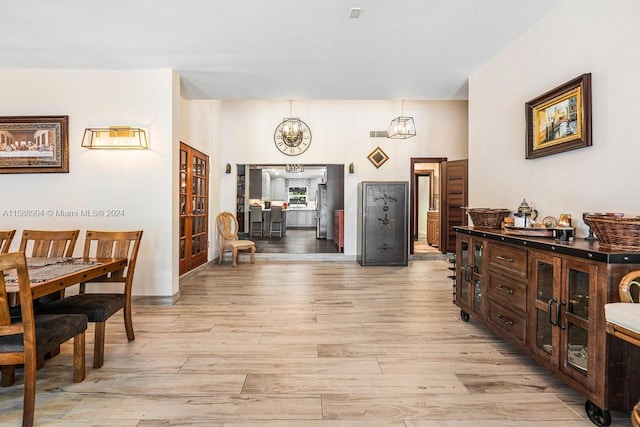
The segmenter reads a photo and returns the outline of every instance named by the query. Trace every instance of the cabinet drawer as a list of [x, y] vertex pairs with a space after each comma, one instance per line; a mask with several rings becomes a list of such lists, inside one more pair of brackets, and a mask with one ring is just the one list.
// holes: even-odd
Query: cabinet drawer
[[488, 283], [488, 294], [490, 299], [497, 301], [504, 305], [504, 306], [526, 312], [526, 300], [527, 290], [526, 284], [514, 280], [491, 272], [489, 272]]
[[527, 279], [527, 250], [520, 248], [498, 244], [490, 242], [488, 245], [488, 258], [489, 268], [492, 269], [505, 272], [515, 277], [522, 279]]
[[518, 314], [497, 304], [490, 302], [489, 305], [489, 322], [499, 329], [505, 332], [517, 342], [523, 345], [525, 344], [526, 328], [526, 316], [523, 314]]

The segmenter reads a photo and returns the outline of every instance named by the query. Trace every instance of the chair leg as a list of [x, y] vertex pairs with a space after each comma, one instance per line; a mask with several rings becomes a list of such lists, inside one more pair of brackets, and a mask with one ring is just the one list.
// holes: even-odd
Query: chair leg
[[104, 353], [105, 331], [105, 322], [99, 322], [95, 324], [94, 350], [93, 359], [93, 368], [98, 369], [102, 367], [104, 362]]
[[237, 266], [237, 262], [238, 252], [236, 248], [233, 248], [232, 251], [232, 267], [236, 267]]
[[132, 341], [136, 339], [135, 338], [132, 322], [132, 315], [131, 311], [132, 311], [130, 304], [126, 304], [123, 311], [124, 317], [125, 328], [128, 340], [128, 341]]
[[27, 426], [31, 427], [34, 423], [35, 402], [36, 384], [36, 361], [32, 358], [31, 360], [27, 357], [24, 364], [24, 391], [23, 414], [23, 427]]
[[3, 365], [1, 368], [1, 387], [7, 387], [12, 386], [15, 382], [15, 365]]
[[74, 367], [73, 382], [76, 383], [82, 382], [85, 378], [85, 332], [82, 332], [74, 337], [74, 352], [73, 361]]
[[222, 263], [224, 252], [222, 248], [222, 246], [219, 251], [219, 255], [218, 264], [222, 264]]

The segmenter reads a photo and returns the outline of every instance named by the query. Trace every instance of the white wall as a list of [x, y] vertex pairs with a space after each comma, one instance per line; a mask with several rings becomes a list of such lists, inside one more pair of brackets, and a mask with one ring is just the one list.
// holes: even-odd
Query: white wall
[[[46, 70], [1, 70], [0, 75], [0, 116], [69, 115], [69, 174], [0, 174], [0, 229], [18, 229], [11, 250], [17, 250], [21, 231], [25, 229], [80, 229], [82, 237], [86, 229], [109, 230], [144, 229], [134, 286], [135, 295], [171, 296], [178, 290], [177, 269], [177, 223], [171, 214], [178, 209], [173, 194], [177, 189], [177, 175], [173, 169], [178, 163], [174, 124], [179, 106], [179, 78], [170, 70], [118, 71]], [[128, 125], [146, 129], [151, 150], [89, 150], [80, 146], [85, 127], [106, 127], [111, 125]], [[2, 213], [14, 209], [37, 209], [72, 212], [82, 209], [122, 209], [126, 214], [120, 217], [10, 216]], [[74, 253], [80, 256], [84, 242], [81, 237]]]
[[[640, 68], [640, 3], [636, 0], [618, 0], [610, 3], [597, 0], [564, 0], [544, 19], [469, 79], [469, 156], [470, 206], [508, 208], [515, 210], [524, 197], [539, 210], [540, 218], [550, 215], [557, 217], [562, 213], [571, 214], [579, 236], [585, 236], [587, 228], [580, 219], [583, 211], [620, 212], [635, 216], [640, 214], [640, 180], [638, 176], [638, 161], [640, 157], [640, 146], [634, 127], [640, 116], [640, 87], [637, 75]], [[584, 73], [592, 73], [593, 105], [593, 146], [532, 160], [525, 160], [525, 124], [524, 103]]]
[[[290, 157], [279, 152], [274, 145], [273, 136], [276, 127], [289, 112], [288, 101], [223, 101], [222, 118], [222, 142], [220, 164], [283, 164], [292, 162], [304, 164], [355, 164], [355, 174], [350, 174], [345, 166], [345, 254], [355, 256], [357, 187], [358, 182], [368, 180], [394, 180], [409, 181], [411, 176], [410, 157], [446, 157], [450, 160], [467, 158], [467, 101], [406, 101], [404, 108], [405, 115], [414, 117], [418, 136], [405, 140], [399, 140], [369, 137], [369, 130], [388, 130], [391, 119], [400, 115], [401, 101], [356, 101], [348, 100], [316, 101], [297, 101], [293, 103], [293, 114], [307, 123], [311, 129], [312, 141], [310, 148], [300, 156]], [[219, 193], [221, 210], [235, 211], [235, 174], [222, 176]], [[367, 156], [379, 145], [390, 159], [377, 170], [369, 161]]]

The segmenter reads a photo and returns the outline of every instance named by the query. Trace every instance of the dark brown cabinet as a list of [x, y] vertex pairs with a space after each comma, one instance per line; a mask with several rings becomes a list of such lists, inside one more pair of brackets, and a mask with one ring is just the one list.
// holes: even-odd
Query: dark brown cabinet
[[639, 348], [607, 334], [605, 329], [604, 304], [619, 301], [618, 284], [623, 275], [632, 270], [640, 268], [640, 253], [616, 253], [600, 250], [598, 243], [577, 239], [571, 242], [559, 242], [551, 239], [508, 236], [499, 231], [475, 230], [471, 227], [454, 227], [458, 235], [457, 252], [456, 304], [461, 308], [461, 318], [466, 321], [471, 316], [514, 345], [586, 397], [585, 408], [590, 419], [598, 425], [607, 425], [610, 421], [609, 410], [631, 410], [640, 396], [639, 368], [635, 366], [640, 354]]
[[440, 226], [439, 211], [427, 211], [427, 243], [432, 246], [439, 246], [440, 242]]

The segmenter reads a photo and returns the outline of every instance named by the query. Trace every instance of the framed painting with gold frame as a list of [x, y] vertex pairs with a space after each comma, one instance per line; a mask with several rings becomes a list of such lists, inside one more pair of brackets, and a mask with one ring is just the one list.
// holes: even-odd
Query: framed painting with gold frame
[[68, 116], [12, 116], [10, 117], [0, 117], [0, 173], [69, 173], [68, 120]]
[[527, 129], [526, 134], [526, 158], [531, 159], [559, 153], [592, 145], [591, 116], [591, 74], [584, 74], [530, 101], [525, 104]]

